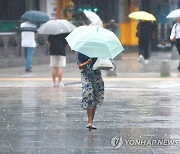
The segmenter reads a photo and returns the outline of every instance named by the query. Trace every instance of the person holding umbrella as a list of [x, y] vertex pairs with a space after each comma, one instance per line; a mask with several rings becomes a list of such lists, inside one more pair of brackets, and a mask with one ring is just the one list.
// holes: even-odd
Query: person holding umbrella
[[23, 14], [22, 13], [21, 19], [26, 22], [21, 23], [20, 28], [22, 33], [21, 34], [21, 45], [24, 49], [25, 63], [26, 68], [25, 70], [26, 72], [30, 72], [32, 71], [32, 67], [31, 66], [33, 54], [35, 50], [36, 45], [35, 38], [35, 33], [37, 32], [36, 25], [33, 23], [40, 23], [47, 22], [49, 19], [48, 15], [45, 13], [41, 11], [28, 11]]
[[[171, 31], [170, 40], [174, 42], [176, 42], [176, 46], [179, 54], [179, 59], [180, 57], [180, 9], [177, 9], [172, 11], [165, 17], [168, 18], [174, 18], [176, 19], [176, 23], [174, 24], [172, 29]], [[180, 60], [179, 63], [178, 69], [180, 72]]]
[[100, 58], [105, 59], [112, 59], [116, 56], [121, 52], [123, 51], [123, 48], [119, 40], [114, 33], [104, 28], [96, 26], [81, 26], [77, 28], [66, 37], [66, 39], [71, 49], [77, 52], [77, 61], [78, 67], [81, 71], [82, 94], [81, 106], [87, 113], [88, 121], [87, 128], [90, 129], [97, 129], [93, 124], [95, 114], [97, 107], [101, 105], [104, 99], [104, 82], [101, 75], [101, 71], [98, 69], [94, 69], [94, 67], [93, 67]]
[[94, 62], [95, 64], [96, 58], [91, 58], [83, 54], [79, 53], [78, 54], [78, 66], [81, 71], [82, 90], [82, 97], [81, 107], [86, 110], [87, 110], [88, 121], [87, 128], [92, 129], [96, 129], [96, 128], [93, 124], [94, 117], [97, 105], [98, 106], [100, 106], [104, 99], [104, 84], [103, 79], [102, 79], [100, 70], [92, 70]]
[[129, 14], [129, 18], [136, 19], [136, 20], [140, 20], [139, 23], [137, 27], [137, 31], [136, 36], [140, 39], [138, 40], [139, 48], [139, 62], [140, 62], [144, 59], [145, 59], [144, 63], [147, 64], [148, 64], [148, 60], [150, 56], [150, 52], [151, 38], [152, 27], [150, 21], [156, 21], [156, 18], [151, 14], [145, 11], [136, 11], [134, 12], [133, 12]]
[[[173, 26], [172, 30], [171, 31], [170, 40], [174, 42], [176, 42], [176, 46], [179, 54], [179, 59], [180, 57], [180, 9], [176, 9], [172, 11], [165, 17], [168, 18], [175, 18], [176, 20], [176, 22]], [[178, 69], [180, 72], [180, 60], [179, 63]]]
[[150, 56], [150, 46], [151, 42], [150, 44], [151, 40], [151, 29], [150, 22], [144, 20], [143, 22], [143, 20], [139, 22], [137, 28], [137, 37], [139, 38], [138, 42], [139, 46], [139, 60], [141, 63], [142, 59], [144, 59], [144, 63], [147, 64], [148, 64], [148, 60]]
[[[176, 23], [174, 24], [171, 32], [170, 39], [171, 41], [176, 42], [176, 45], [179, 55], [180, 58], [180, 17], [177, 17], [176, 19]], [[180, 61], [179, 63], [178, 69], [180, 72]]]
[[33, 54], [34, 53], [36, 45], [35, 38], [35, 33], [37, 32], [36, 27], [37, 26], [29, 21], [24, 21], [26, 22], [21, 23], [20, 27], [21, 29], [21, 45], [24, 49], [25, 65], [25, 71], [27, 72], [31, 72], [32, 70], [32, 65], [31, 67]]
[[50, 66], [52, 69], [52, 78], [53, 82], [51, 86], [54, 87], [56, 86], [56, 77], [58, 74], [58, 86], [61, 87], [65, 85], [62, 82], [63, 67], [65, 67], [66, 63], [66, 54], [65, 50], [67, 42], [66, 43], [65, 37], [72, 31], [77, 27], [72, 24], [72, 23], [66, 20], [62, 19], [54, 19], [56, 20], [51, 20], [45, 23], [39, 27], [38, 32], [38, 33], [43, 34], [49, 35], [48, 39], [47, 41], [49, 45], [50, 57]]
[[53, 82], [51, 86], [54, 87], [56, 87], [56, 76], [58, 76], [58, 87], [64, 87], [64, 84], [62, 83], [63, 67], [67, 66], [66, 65], [66, 54], [65, 50], [67, 43], [65, 39], [65, 38], [68, 34], [64, 33], [66, 34], [50, 35], [49, 36], [47, 42], [49, 44], [50, 58], [50, 66], [52, 69], [52, 80]]

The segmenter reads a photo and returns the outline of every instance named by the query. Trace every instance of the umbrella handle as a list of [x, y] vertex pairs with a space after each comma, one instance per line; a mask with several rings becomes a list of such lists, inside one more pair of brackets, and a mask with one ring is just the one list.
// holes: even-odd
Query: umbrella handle
[[98, 26], [97, 29], [97, 33], [99, 29], [99, 28]]
[[86, 64], [87, 68], [88, 68], [92, 67], [91, 66], [89, 63], [87, 66]]

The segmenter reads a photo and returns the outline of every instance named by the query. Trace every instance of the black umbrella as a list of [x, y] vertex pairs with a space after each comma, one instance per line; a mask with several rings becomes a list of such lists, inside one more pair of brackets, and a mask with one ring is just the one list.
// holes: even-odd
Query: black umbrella
[[36, 23], [43, 23], [48, 21], [49, 19], [48, 15], [44, 12], [40, 11], [28, 11], [24, 13], [21, 17], [22, 20], [25, 20]]

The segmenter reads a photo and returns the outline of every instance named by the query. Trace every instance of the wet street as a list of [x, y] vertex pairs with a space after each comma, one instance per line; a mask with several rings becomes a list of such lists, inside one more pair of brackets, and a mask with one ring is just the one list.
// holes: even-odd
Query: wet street
[[58, 153], [62, 154], [75, 153], [79, 154], [92, 153], [122, 153], [149, 154], [153, 153], [162, 154], [180, 154], [180, 94], [179, 90], [180, 86], [180, 78], [174, 78], [105, 78], [105, 100], [103, 105], [97, 109], [94, 123], [98, 129], [90, 131], [86, 128], [87, 120], [85, 112], [80, 108], [81, 92], [80, 78], [64, 78], [65, 88], [49, 88], [50, 78], [1, 78], [0, 83], [0, 153], [47, 153], [51, 154]]
[[137, 54], [124, 54], [121, 61], [116, 61], [117, 65], [117, 77], [107, 77], [105, 71], [103, 74], [105, 85], [105, 100], [102, 106], [97, 109], [94, 124], [98, 129], [90, 131], [86, 129], [87, 121], [86, 112], [80, 108], [81, 96], [80, 73], [75, 64], [68, 64], [64, 71], [64, 76], [63, 81], [66, 87], [62, 88], [54, 88], [48, 87], [51, 83], [50, 69], [48, 64], [33, 66], [33, 72], [29, 73], [24, 73], [24, 67], [5, 68], [0, 69], [0, 153], [5, 154], [9, 153], [48, 154], [68, 154], [72, 153], [79, 154], [94, 154], [98, 153], [103, 154], [121, 153], [128, 154], [180, 154], [180, 85], [180, 75], [176, 67], [179, 61], [169, 61], [171, 69], [171, 77], [167, 78], [160, 78], [159, 68], [160, 68], [161, 59], [170, 59], [170, 53], [153, 53], [148, 65], [139, 64], [137, 58]]
[[[180, 0], [79, 0], [0, 0], [0, 127], [0, 154], [180, 154]], [[97, 109], [89, 109], [89, 107], [97, 107]], [[97, 71], [92, 70], [102, 70], [101, 74]]]

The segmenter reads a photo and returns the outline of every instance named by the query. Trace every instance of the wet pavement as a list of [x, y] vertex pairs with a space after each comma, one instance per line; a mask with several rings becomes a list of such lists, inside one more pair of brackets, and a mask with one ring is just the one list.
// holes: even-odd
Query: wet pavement
[[[98, 108], [94, 123], [98, 129], [90, 131], [86, 129], [87, 120], [85, 111], [80, 108], [81, 94], [81, 88], [79, 72], [74, 65], [69, 64], [64, 73], [64, 82], [66, 86], [63, 88], [54, 88], [48, 87], [51, 81], [49, 71], [51, 70], [46, 66], [35, 66], [33, 72], [26, 74], [22, 67], [18, 68], [0, 69], [0, 149], [0, 153], [32, 153], [65, 154], [73, 153], [81, 154], [106, 153], [149, 154], [153, 153], [162, 154], [180, 154], [180, 148], [180, 84], [179, 71], [173, 70], [173, 77], [169, 78], [159, 78], [158, 67], [152, 69], [151, 64], [140, 69], [134, 69], [127, 71], [125, 66], [118, 66], [122, 71], [115, 77], [107, 78], [105, 72], [103, 73], [105, 84], [105, 100], [102, 106]], [[132, 59], [131, 64], [136, 63], [137, 60]], [[136, 68], [141, 68], [138, 63]], [[148, 70], [152, 70], [150, 74]]]

